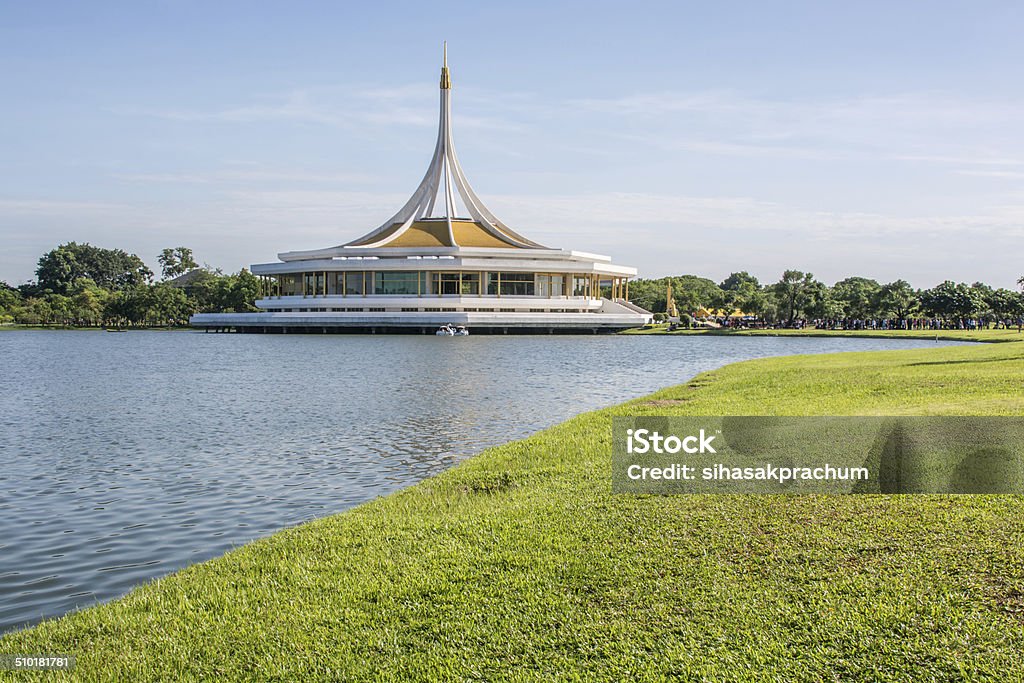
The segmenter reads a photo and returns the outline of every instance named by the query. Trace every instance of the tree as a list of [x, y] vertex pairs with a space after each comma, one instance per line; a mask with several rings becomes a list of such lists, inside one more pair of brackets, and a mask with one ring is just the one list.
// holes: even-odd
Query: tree
[[52, 322], [53, 313], [49, 304], [45, 299], [39, 298], [30, 298], [25, 301], [25, 305], [20, 311], [15, 320], [20, 323], [32, 325]]
[[640, 279], [630, 282], [630, 298], [633, 303], [652, 312], [664, 312], [666, 308], [666, 286], [669, 278], [661, 278], [656, 280]]
[[766, 319], [775, 317], [776, 307], [767, 293], [761, 288], [753, 288], [748, 285], [748, 289], [744, 290], [740, 290], [739, 295], [736, 300], [736, 306], [744, 313]]
[[104, 249], [85, 243], [68, 242], [46, 253], [39, 259], [36, 272], [39, 290], [47, 290], [60, 294], [66, 294], [77, 280], [84, 278], [91, 280], [98, 286], [114, 291], [149, 282], [154, 274], [138, 256], [119, 249]]
[[666, 294], [668, 283], [672, 285], [673, 297], [680, 312], [692, 312], [703, 306], [712, 306], [716, 296], [720, 296], [720, 290], [712, 280], [692, 275], [684, 275], [651, 280], [640, 279], [630, 283], [630, 293], [632, 302], [652, 312], [666, 312]]
[[760, 289], [760, 284], [757, 278], [744, 271], [732, 273], [724, 280], [719, 284], [720, 289], [727, 291], [740, 291], [752, 289]]
[[723, 310], [728, 314], [732, 314], [734, 310], [738, 307], [738, 292], [731, 290], [726, 290], [718, 289], [704, 305], [712, 309], [719, 309]]
[[1011, 319], [1016, 320], [1019, 327], [1024, 321], [1024, 292], [1017, 292], [1012, 302], [1012, 306], [1010, 310]]
[[918, 298], [915, 291], [908, 282], [901, 279], [896, 281], [882, 285], [876, 294], [875, 301], [875, 310], [880, 315], [891, 315], [898, 319], [903, 320], [909, 317], [919, 305]]
[[721, 292], [720, 302], [713, 305], [731, 311], [737, 309], [746, 314], [762, 316], [767, 308], [767, 298], [758, 280], [745, 271], [732, 273], [718, 285]]
[[1018, 314], [1018, 309], [1023, 296], [1019, 293], [1003, 288], [990, 290], [986, 300], [989, 311], [995, 321], [1006, 321], [1017, 318]]
[[844, 312], [844, 303], [834, 298], [833, 293], [824, 283], [812, 279], [805, 289], [802, 295], [803, 300], [802, 313], [807, 317], [820, 320], [829, 320], [842, 316]]
[[838, 313], [848, 319], [856, 319], [863, 320], [876, 316], [876, 301], [880, 288], [879, 284], [876, 280], [860, 277], [850, 277], [836, 283], [833, 287], [831, 293], [832, 298], [838, 305]]
[[99, 287], [90, 280], [80, 279], [75, 283], [71, 298], [72, 302], [72, 314], [78, 324], [91, 325], [98, 325], [103, 321], [106, 304], [111, 295], [109, 291]]
[[947, 280], [931, 289], [923, 291], [920, 296], [922, 309], [929, 315], [947, 320], [972, 317], [981, 311], [985, 305], [976, 291], [964, 283], [956, 283]]
[[163, 284], [149, 286], [146, 300], [147, 322], [162, 324], [184, 323], [195, 311], [194, 304], [188, 300], [187, 296], [183, 290]]
[[12, 322], [22, 305], [23, 299], [18, 290], [10, 286], [5, 282], [0, 281], [0, 323], [8, 323]]
[[189, 301], [183, 290], [163, 283], [153, 285], [143, 284], [117, 292], [108, 302], [106, 313], [108, 318], [135, 324], [162, 325], [185, 322], [195, 310], [194, 302]]
[[771, 286], [771, 290], [776, 300], [778, 315], [785, 320], [790, 326], [811, 302], [809, 289], [814, 282], [813, 274], [794, 270], [786, 270], [780, 281]]
[[258, 310], [253, 304], [260, 294], [260, 286], [259, 279], [244, 268], [235, 275], [225, 279], [228, 286], [221, 301], [222, 310], [233, 312], [250, 312]]
[[713, 306], [715, 301], [721, 296], [721, 291], [716, 283], [710, 279], [692, 275], [684, 275], [672, 278], [673, 296], [680, 312], [692, 313], [702, 306], [708, 307]]
[[161, 267], [163, 277], [165, 280], [177, 277], [199, 267], [197, 262], [194, 260], [192, 250], [182, 246], [172, 248], [167, 248], [163, 249], [158, 257], [158, 261]]

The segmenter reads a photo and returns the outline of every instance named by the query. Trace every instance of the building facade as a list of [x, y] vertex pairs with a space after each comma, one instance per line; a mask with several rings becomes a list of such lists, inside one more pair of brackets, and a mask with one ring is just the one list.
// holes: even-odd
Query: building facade
[[398, 212], [373, 231], [347, 243], [326, 249], [280, 253], [278, 262], [252, 265], [251, 272], [261, 278], [262, 296], [255, 304], [263, 311], [254, 313], [197, 314], [190, 319], [194, 327], [264, 332], [339, 331], [366, 332], [431, 332], [442, 324], [463, 325], [475, 332], [591, 332], [620, 330], [649, 323], [652, 314], [628, 302], [629, 280], [638, 273], [635, 268], [613, 264], [610, 258], [590, 253], [550, 248], [522, 236], [494, 217], [471, 188], [455, 153], [451, 129], [451, 81], [445, 57], [440, 84], [440, 116], [436, 146], [425, 176], [411, 198]]

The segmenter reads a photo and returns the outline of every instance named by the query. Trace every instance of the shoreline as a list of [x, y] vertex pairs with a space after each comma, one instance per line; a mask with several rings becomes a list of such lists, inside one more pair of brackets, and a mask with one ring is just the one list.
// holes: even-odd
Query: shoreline
[[0, 327], [0, 331], [26, 331], [30, 330], [39, 331], [92, 331], [96, 332], [111, 331], [199, 331], [194, 328], [187, 326], [127, 326], [123, 327], [107, 326], [77, 326], [55, 325], [25, 325], [14, 323], [2, 323]]
[[[538, 677], [584, 670], [598, 678], [657, 677], [679, 669], [714, 677], [754, 672], [765, 657], [783, 674], [797, 675], [772, 644], [788, 633], [762, 622], [740, 565], [753, 569], [756, 583], [768, 591], [767, 613], [781, 616], [796, 597], [849, 608], [871, 632], [917, 625], [930, 612], [949, 616], [948, 625], [931, 624], [931, 640], [888, 643], [894, 672], [928, 656], [938, 677], [952, 677], [956, 662], [980, 673], [986, 660], [971, 651], [943, 650], [958, 618], [967, 619], [977, 642], [1007, 670], [1020, 665], [1024, 634], [1005, 636], [1014, 616], [1004, 608], [1024, 573], [1024, 552], [1013, 547], [1012, 534], [1020, 534], [1019, 497], [978, 496], [954, 506], [946, 496], [767, 497], [721, 496], [628, 497], [609, 494], [607, 419], [616, 414], [860, 414], [987, 414], [1024, 414], [1024, 399], [1017, 396], [1024, 374], [1024, 347], [1003, 344], [765, 358], [728, 365], [638, 399], [582, 414], [524, 439], [485, 450], [443, 473], [347, 511], [273, 534], [219, 557], [145, 584], [122, 598], [2, 636], [0, 652], [43, 651], [75, 655], [89, 677], [162, 678], [174, 673], [245, 678], [254, 675], [325, 676], [325, 665], [347, 677], [457, 675], [499, 676], [515, 665]], [[963, 589], [978, 587], [939, 561], [960, 551], [964, 562], [981, 550], [1006, 565], [1009, 588], [983, 600], [964, 599]], [[856, 671], [830, 668], [860, 636], [845, 621], [833, 622], [839, 636], [826, 636], [816, 625], [826, 614], [797, 610], [801, 636], [811, 638], [832, 657], [812, 662], [815, 676]], [[803, 589], [808, 552], [876, 601]], [[715, 643], [703, 640], [695, 625], [745, 643], [729, 669], [703, 658]], [[851, 575], [842, 559], [874, 544], [896, 543], [898, 552], [868, 556]], [[671, 656], [646, 662], [636, 654], [654, 643]], [[877, 586], [869, 566], [897, 580], [892, 586]], [[772, 571], [802, 577], [792, 586], [776, 584]], [[268, 651], [281, 657], [265, 669], [251, 668]], [[837, 517], [861, 530], [872, 542], [833, 524]], [[923, 548], [937, 561], [911, 566], [897, 561], [918, 562]], [[888, 625], [867, 618], [879, 610], [895, 621]], [[715, 606], [731, 602], [749, 622]], [[898, 530], [923, 545], [902, 548]], [[952, 586], [963, 604], [946, 604]], [[1004, 626], [1000, 640], [989, 621]], [[903, 603], [908, 590], [919, 603]], [[862, 665], [878, 653], [866, 650]], [[838, 551], [825, 540], [841, 539]], [[765, 524], [779, 532], [763, 536]]]
[[[811, 328], [801, 329], [742, 329], [728, 330], [709, 328], [682, 329], [669, 332], [666, 325], [659, 324], [650, 329], [638, 328], [612, 333], [607, 336], [735, 336], [756, 337], [760, 336], [777, 337], [902, 339], [991, 343], [1024, 341], [1024, 333], [1018, 333], [1015, 329], [949, 330], [928, 331], [916, 330], [828, 330]], [[1, 323], [0, 331], [48, 330], [53, 331], [188, 331], [199, 332], [202, 328], [187, 326], [132, 326], [113, 328], [98, 326], [28, 325], [13, 323]]]
[[637, 329], [625, 331], [618, 334], [634, 336], [756, 336], [830, 338], [834, 337], [912, 339], [944, 341], [959, 341], [993, 343], [1020, 341], [1024, 341], [1024, 334], [1014, 329], [950, 330], [834, 330], [812, 328], [798, 329], [720, 329], [710, 328], [682, 329], [669, 332], [666, 325], [658, 325], [651, 329]]

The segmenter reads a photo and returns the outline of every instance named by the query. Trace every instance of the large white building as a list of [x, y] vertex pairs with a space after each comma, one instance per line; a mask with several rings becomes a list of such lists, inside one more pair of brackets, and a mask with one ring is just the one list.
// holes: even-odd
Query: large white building
[[545, 247], [512, 230], [487, 209], [470, 186], [459, 163], [452, 141], [450, 109], [451, 82], [445, 57], [440, 84], [440, 118], [436, 146], [424, 179], [405, 205], [378, 228], [345, 244], [324, 249], [280, 253], [278, 262], [252, 265], [251, 271], [262, 279], [263, 295], [255, 304], [264, 312], [197, 314], [190, 321], [195, 327], [264, 332], [392, 331], [431, 332], [442, 324], [463, 325], [475, 332], [590, 332], [619, 330], [650, 323], [651, 313], [628, 302], [628, 281], [638, 273], [635, 268], [615, 264], [602, 255]]

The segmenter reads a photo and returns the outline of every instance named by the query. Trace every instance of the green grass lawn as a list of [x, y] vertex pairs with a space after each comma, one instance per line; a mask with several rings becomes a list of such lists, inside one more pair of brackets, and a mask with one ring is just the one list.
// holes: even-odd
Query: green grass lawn
[[612, 409], [587, 413], [524, 440], [488, 450], [443, 474], [345, 513], [296, 527], [142, 587], [121, 599], [0, 639], [0, 652], [77, 655], [76, 680], [262, 679], [315, 680], [801, 680], [814, 681], [1021, 680], [1024, 665], [1024, 498], [1017, 496], [614, 496], [610, 494], [610, 417], [643, 414], [1024, 414], [1024, 343], [765, 359], [734, 364]]
[[900, 338], [909, 339], [933, 339], [957, 341], [1006, 342], [1017, 341], [1024, 341], [1024, 334], [1018, 333], [1016, 329], [988, 329], [971, 331], [965, 330], [940, 330], [936, 331], [914, 330], [867, 330], [859, 331], [831, 330], [808, 328], [798, 330], [792, 329], [772, 329], [728, 330], [708, 328], [690, 329], [680, 329], [669, 333], [667, 324], [657, 324], [649, 327], [626, 330], [620, 333], [630, 335], [701, 335], [780, 336]]

